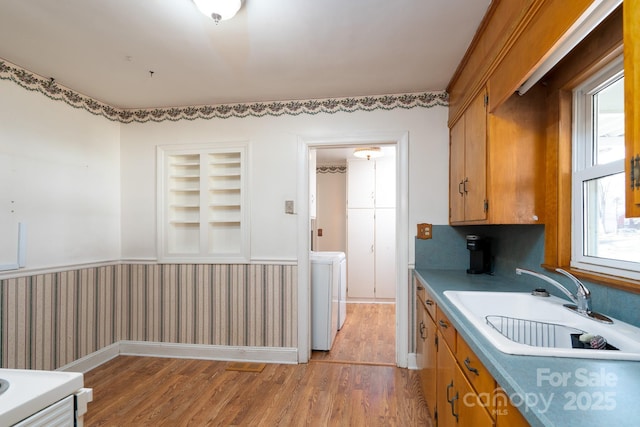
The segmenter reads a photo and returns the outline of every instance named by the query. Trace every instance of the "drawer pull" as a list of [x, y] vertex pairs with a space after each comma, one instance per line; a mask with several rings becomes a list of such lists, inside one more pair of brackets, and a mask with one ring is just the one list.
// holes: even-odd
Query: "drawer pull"
[[444, 321], [443, 320], [439, 320], [439, 325], [443, 328], [448, 328], [448, 324]]
[[417, 290], [421, 291], [424, 290], [424, 287], [420, 285], [418, 285], [417, 288]]
[[451, 406], [451, 411], [452, 415], [456, 418], [456, 422], [458, 419], [458, 414], [455, 413], [454, 407], [454, 403], [459, 397], [458, 391], [450, 400], [449, 397], [449, 389], [454, 387], [453, 380], [452, 380], [450, 384], [447, 386], [446, 393], [446, 398], [448, 402]]
[[426, 304], [429, 306], [431, 306], [435, 303], [432, 300], [428, 299], [427, 301], [426, 299]]
[[464, 361], [464, 364], [467, 369], [475, 374], [479, 376], [479, 372], [478, 369], [471, 366], [470, 365], [471, 362], [468, 356]]
[[424, 333], [426, 326], [422, 320], [420, 323], [420, 336], [424, 341], [427, 337]]

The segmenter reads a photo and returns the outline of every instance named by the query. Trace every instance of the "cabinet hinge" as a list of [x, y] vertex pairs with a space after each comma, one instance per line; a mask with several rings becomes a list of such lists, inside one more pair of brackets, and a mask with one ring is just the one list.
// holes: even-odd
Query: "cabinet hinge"
[[637, 156], [631, 158], [630, 163], [630, 182], [631, 190], [640, 189], [640, 155], [635, 155]]
[[488, 93], [485, 93], [484, 100], [484, 106], [487, 107], [489, 103], [489, 97]]
[[436, 335], [434, 340], [435, 342], [436, 351], [438, 351], [438, 347], [439, 341], [437, 336]]
[[489, 207], [489, 203], [488, 200], [485, 199], [484, 202], [484, 211], [485, 213], [488, 212]]

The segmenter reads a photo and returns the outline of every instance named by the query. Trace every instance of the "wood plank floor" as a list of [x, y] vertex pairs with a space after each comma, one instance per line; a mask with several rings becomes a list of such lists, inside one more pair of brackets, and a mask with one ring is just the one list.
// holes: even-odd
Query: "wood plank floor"
[[[229, 363], [199, 360], [120, 356], [85, 374], [85, 386], [93, 388], [94, 400], [89, 406], [85, 419], [86, 426], [298, 426], [431, 426], [425, 402], [421, 394], [417, 372], [390, 366], [370, 364], [367, 357], [352, 356], [361, 359], [350, 363], [339, 362], [327, 355], [335, 350], [340, 358], [356, 354], [356, 350], [343, 350], [335, 346], [328, 354], [314, 355], [309, 364], [291, 365], [268, 364], [261, 373], [229, 371], [225, 370]], [[347, 329], [344, 336], [355, 334]], [[327, 356], [324, 361], [318, 356]]]
[[395, 304], [375, 304], [353, 303], [347, 305], [347, 316], [344, 326], [338, 333], [330, 351], [312, 351], [312, 361], [338, 361], [380, 364], [395, 366], [396, 362], [395, 347]]

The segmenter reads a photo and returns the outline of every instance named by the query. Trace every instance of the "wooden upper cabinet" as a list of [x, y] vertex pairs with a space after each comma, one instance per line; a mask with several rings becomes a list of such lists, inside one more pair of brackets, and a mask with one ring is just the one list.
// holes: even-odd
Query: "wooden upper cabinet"
[[544, 222], [545, 151], [544, 102], [544, 88], [536, 87], [524, 96], [514, 95], [493, 113], [487, 113], [488, 96], [486, 91], [480, 92], [451, 129], [450, 152], [450, 221], [451, 225], [474, 224], [535, 224]]
[[626, 158], [625, 162], [626, 180], [626, 217], [640, 217], [640, 23], [640, 1], [623, 1], [624, 61], [625, 83], [625, 118]]
[[[594, 4], [595, 0], [493, 0], [469, 48], [447, 88], [450, 96], [449, 123], [451, 130], [450, 223], [455, 225], [470, 224], [541, 224], [545, 222], [546, 148], [546, 88], [539, 83], [522, 96], [515, 92], [558, 46], [566, 35]], [[485, 173], [485, 187], [476, 192], [479, 181], [472, 181], [474, 167]], [[486, 92], [489, 103], [481, 111], [475, 107]], [[485, 134], [485, 144], [469, 144], [470, 140], [478, 141], [479, 133]], [[640, 186], [634, 197], [636, 209], [640, 211]], [[640, 126], [636, 123], [634, 141], [638, 141]], [[635, 18], [628, 18], [628, 27], [637, 22], [637, 10]], [[634, 27], [636, 46], [639, 29]], [[483, 209], [482, 214], [475, 209], [479, 206]], [[634, 60], [627, 61], [638, 62], [637, 52]], [[474, 153], [469, 150], [487, 150]], [[639, 143], [634, 142], [637, 153]]]
[[481, 92], [475, 99], [455, 126], [451, 129], [450, 172], [450, 223], [485, 221], [487, 217], [485, 208], [487, 179], [486, 172], [486, 138], [487, 130], [486, 99], [485, 92]]

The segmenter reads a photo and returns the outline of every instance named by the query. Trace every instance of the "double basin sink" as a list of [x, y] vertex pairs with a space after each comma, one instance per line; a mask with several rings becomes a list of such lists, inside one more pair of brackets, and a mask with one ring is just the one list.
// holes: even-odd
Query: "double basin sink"
[[[611, 317], [612, 323], [606, 323], [583, 316], [565, 307], [567, 301], [553, 296], [537, 296], [530, 293], [513, 292], [453, 291], [445, 291], [444, 294], [451, 302], [478, 330], [486, 339], [500, 351], [507, 354], [623, 360], [640, 360], [640, 329]], [[594, 338], [596, 344], [591, 343]]]

